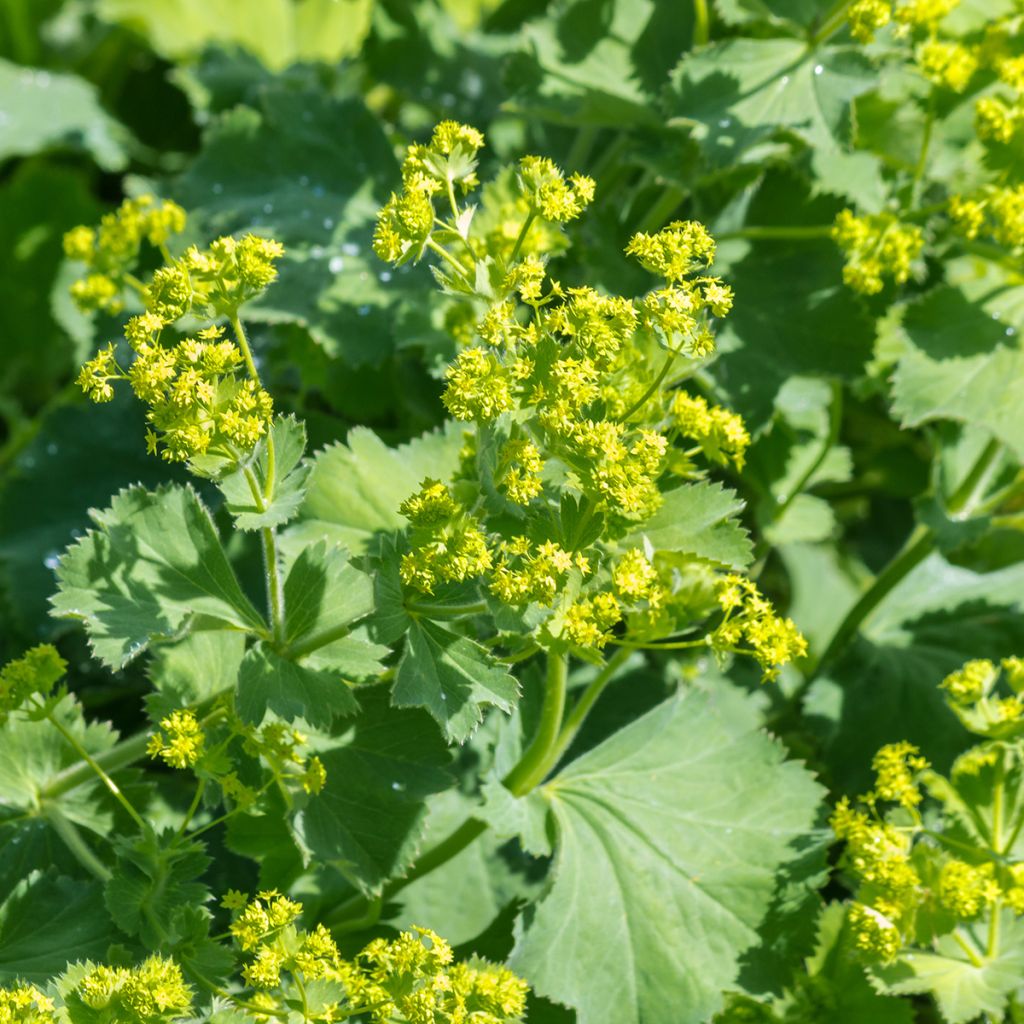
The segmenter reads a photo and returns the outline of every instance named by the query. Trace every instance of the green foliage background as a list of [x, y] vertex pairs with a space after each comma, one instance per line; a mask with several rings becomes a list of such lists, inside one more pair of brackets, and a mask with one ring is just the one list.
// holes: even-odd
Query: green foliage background
[[[742, 414], [755, 438], [745, 473], [719, 473], [743, 503], [702, 491], [707, 533], [685, 538], [668, 515], [671, 546], [725, 565], [753, 561], [761, 585], [809, 637], [810, 656], [767, 689], [740, 663], [723, 672], [707, 657], [632, 657], [625, 664], [552, 782], [557, 850], [544, 811], [496, 786], [530, 731], [539, 682], [528, 675], [511, 726], [495, 711], [453, 759], [406, 670], [404, 711], [368, 702], [349, 740], [324, 754], [329, 776], [353, 781], [297, 813], [234, 821], [216, 840], [204, 885], [298, 886], [313, 918], [383, 891], [384, 914], [351, 940], [419, 922], [464, 948], [511, 961], [536, 990], [531, 1021], [644, 1024], [711, 1020], [727, 990], [757, 1001], [816, 984], [821, 1005], [789, 1001], [786, 1020], [932, 1021], [933, 1009], [877, 995], [841, 948], [842, 915], [818, 910], [845, 892], [827, 867], [827, 800], [868, 787], [872, 754], [882, 743], [909, 738], [942, 770], [968, 743], [935, 684], [966, 659], [1024, 652], [1024, 545], [1016, 483], [1024, 450], [1024, 292], [1018, 251], [930, 234], [928, 256], [908, 285], [865, 300], [847, 289], [828, 227], [844, 206], [875, 213], [913, 188], [926, 206], [984, 179], [991, 169], [972, 132], [972, 92], [941, 96], [925, 163], [918, 169], [928, 88], [903, 69], [873, 63], [818, 0], [716, 0], [706, 45], [697, 5], [629, 0], [245, 0], [155, 0], [2, 0], [0, 27], [0, 653], [5, 659], [52, 640], [70, 662], [69, 686], [89, 721], [82, 740], [93, 753], [142, 728], [176, 684], [195, 702], [217, 691], [242, 654], [201, 633], [144, 661], [125, 663], [124, 634], [90, 649], [79, 626], [48, 614], [58, 556], [113, 499], [141, 542], [161, 521], [130, 486], [166, 483], [168, 468], [145, 454], [141, 411], [125, 399], [97, 414], [72, 384], [79, 365], [119, 329], [70, 305], [61, 234], [147, 189], [187, 208], [191, 241], [258, 226], [287, 246], [279, 282], [246, 313], [255, 350], [278, 409], [303, 419], [317, 461], [292, 544], [326, 534], [358, 554], [404, 523], [396, 508], [426, 474], [443, 478], [459, 446], [443, 429], [440, 371], [456, 349], [427, 272], [382, 265], [369, 248], [376, 211], [400, 183], [398, 154], [444, 117], [472, 123], [487, 134], [480, 178], [530, 151], [597, 179], [597, 199], [558, 266], [561, 280], [639, 295], [650, 283], [621, 253], [630, 235], [680, 217], [701, 219], [720, 242], [715, 269], [737, 292], [707, 383], [717, 400]], [[0, 749], [0, 980], [49, 978], [70, 959], [101, 958], [126, 930], [44, 817], [26, 811], [24, 793], [55, 791], [61, 815], [100, 835], [121, 813], [94, 784], [60, 795], [67, 754], [57, 741], [9, 733]], [[255, 547], [239, 533], [225, 551], [197, 511], [189, 553], [236, 591], [200, 609], [220, 622], [245, 622], [259, 583], [243, 575]], [[470, 706], [515, 704], [504, 677], [428, 622], [408, 643], [436, 660], [442, 687], [478, 686]], [[486, 837], [389, 900], [388, 884], [472, 811], [492, 826]], [[288, 713], [295, 687], [250, 651], [247, 719]], [[127, 768], [123, 785], [149, 791], [157, 818], [181, 801], [168, 771]], [[906, 570], [839, 645], [831, 641], [864, 590], [896, 565]], [[950, 502], [986, 451], [986, 488], [1011, 498], [981, 511]], [[62, 606], [88, 615], [117, 596], [75, 591], [72, 564]], [[1013, 4], [964, 0], [956, 17], [980, 26]], [[230, 513], [212, 487], [201, 492], [225, 535]], [[467, 740], [473, 716], [445, 721], [447, 741]], [[752, 540], [714, 530], [736, 512]], [[343, 655], [381, 665], [370, 642]], [[190, 897], [188, 869], [166, 903]]]

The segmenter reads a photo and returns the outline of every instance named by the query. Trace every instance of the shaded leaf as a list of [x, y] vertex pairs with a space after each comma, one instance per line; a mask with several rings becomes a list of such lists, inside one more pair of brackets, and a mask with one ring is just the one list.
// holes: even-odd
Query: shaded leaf
[[365, 893], [376, 893], [387, 879], [401, 876], [413, 861], [423, 838], [426, 813], [425, 797], [448, 788], [453, 781], [444, 769], [450, 758], [433, 722], [421, 712], [389, 708], [386, 688], [374, 687], [359, 693], [363, 712], [330, 747], [318, 752], [328, 774], [324, 790], [295, 816], [295, 833], [306, 852], [320, 862], [335, 866]]
[[202, 615], [244, 629], [261, 629], [261, 618], [242, 591], [220, 543], [210, 516], [191, 488], [171, 485], [150, 492], [136, 486], [119, 492], [108, 509], [91, 513], [96, 526], [61, 557], [57, 573], [61, 589], [52, 600], [54, 615], [83, 620], [95, 655], [111, 668], [121, 667], [144, 650], [154, 638], [174, 636], [193, 615]]

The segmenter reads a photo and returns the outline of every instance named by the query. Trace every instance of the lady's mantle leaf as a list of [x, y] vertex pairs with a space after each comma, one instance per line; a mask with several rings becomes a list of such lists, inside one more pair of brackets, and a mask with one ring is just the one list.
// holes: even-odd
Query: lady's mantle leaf
[[[271, 501], [261, 511], [244, 471], [240, 469], [221, 480], [219, 485], [238, 529], [249, 530], [278, 526], [294, 518], [303, 500], [310, 466], [299, 464], [305, 451], [306, 437], [305, 426], [293, 417], [279, 417], [272, 426], [275, 449], [274, 476]], [[262, 494], [267, 492], [268, 460], [266, 438], [258, 443], [250, 472]]]
[[298, 814], [294, 823], [297, 839], [306, 851], [320, 862], [331, 863], [364, 892], [376, 893], [388, 878], [400, 876], [413, 861], [422, 838], [426, 814], [425, 797], [448, 788], [453, 781], [444, 768], [450, 757], [433, 724], [422, 713], [389, 708], [384, 687], [368, 687], [358, 696], [363, 709], [357, 721], [328, 748], [318, 752], [328, 774], [325, 789]]
[[[1018, 989], [1024, 966], [1024, 924], [1009, 911], [1002, 911], [999, 951], [994, 957], [986, 957], [979, 967], [968, 962], [961, 948], [949, 934], [937, 940], [936, 952], [917, 953], [902, 958], [892, 965], [872, 968], [872, 977], [884, 992], [895, 995], [930, 993], [936, 999], [944, 1019], [950, 1024], [966, 1024], [986, 1014], [993, 1020], [1002, 1020], [1008, 995]], [[985, 936], [974, 937], [984, 949]]]
[[243, 720], [256, 724], [261, 723], [268, 710], [288, 721], [301, 718], [315, 728], [328, 729], [335, 716], [351, 714], [359, 708], [350, 688], [338, 672], [307, 667], [285, 659], [261, 642], [248, 651], [242, 661], [238, 679], [237, 709]]
[[170, 486], [151, 491], [136, 487], [121, 491], [107, 510], [91, 513], [97, 526], [64, 554], [57, 571], [60, 589], [52, 601], [54, 616], [83, 619], [95, 655], [110, 668], [119, 668], [143, 651], [154, 637], [167, 637], [179, 632], [191, 615], [201, 615], [244, 629], [260, 628], [261, 617], [245, 596], [221, 546], [210, 516], [191, 487]]
[[96, 883], [35, 872], [11, 890], [0, 905], [0, 984], [11, 984], [18, 980], [43, 985], [73, 961], [93, 957], [105, 957], [109, 945], [121, 937], [106, 912], [100, 888]]
[[700, 482], [682, 486], [668, 493], [661, 508], [623, 543], [642, 543], [645, 539], [658, 551], [679, 552], [696, 556], [727, 567], [739, 569], [746, 567], [752, 560], [752, 546], [746, 531], [736, 518], [744, 503], [734, 493], [713, 482]]
[[481, 722], [483, 705], [493, 705], [509, 713], [518, 697], [518, 684], [505, 668], [496, 662], [482, 646], [469, 638], [459, 636], [431, 621], [417, 618], [410, 625], [404, 654], [398, 667], [393, 693], [393, 703], [399, 707], [423, 706], [439, 722], [450, 742], [463, 743]]
[[294, 530], [301, 538], [325, 538], [341, 543], [357, 554], [363, 552], [377, 534], [404, 528], [409, 523], [398, 512], [398, 506], [418, 488], [425, 476], [447, 481], [457, 467], [463, 431], [457, 424], [449, 423], [443, 430], [426, 434], [398, 448], [389, 448], [369, 429], [358, 427], [349, 432], [346, 443], [336, 443], [316, 455], [301, 521]]
[[692, 691], [667, 701], [575, 761], [544, 788], [556, 818], [559, 836], [551, 887], [542, 900], [522, 916], [512, 966], [524, 974], [539, 994], [575, 1007], [580, 1024], [638, 1024], [656, 1021], [701, 1024], [721, 1005], [723, 991], [736, 983], [740, 954], [758, 942], [758, 932], [781, 876], [816, 840], [813, 829], [822, 791], [802, 765], [783, 762], [783, 748], [759, 731], [754, 713], [741, 704], [718, 705], [709, 695]]

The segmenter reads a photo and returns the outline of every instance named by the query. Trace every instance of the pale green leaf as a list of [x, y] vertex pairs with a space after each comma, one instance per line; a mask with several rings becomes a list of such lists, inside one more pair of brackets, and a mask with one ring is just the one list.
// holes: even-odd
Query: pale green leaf
[[195, 57], [212, 44], [240, 46], [259, 58], [272, 70], [282, 70], [291, 64], [305, 60], [321, 60], [331, 64], [357, 52], [370, 27], [374, 0], [247, 0], [243, 10], [235, 0], [101, 0], [99, 11], [101, 17], [128, 26], [143, 34], [158, 53], [173, 60]]
[[324, 538], [344, 545], [357, 554], [366, 551], [378, 534], [404, 529], [409, 523], [398, 512], [399, 505], [417, 490], [425, 477], [447, 480], [457, 468], [462, 442], [463, 429], [450, 421], [443, 430], [426, 434], [404, 445], [391, 449], [369, 429], [358, 427], [350, 431], [346, 443], [332, 445], [316, 455], [300, 522], [292, 530], [300, 540]]
[[261, 439], [255, 449], [251, 465], [236, 471], [219, 481], [219, 486], [225, 497], [228, 510], [234, 517], [236, 529], [251, 530], [280, 526], [295, 517], [304, 497], [309, 467], [300, 463], [305, 450], [306, 436], [304, 424], [292, 417], [278, 417], [272, 427], [275, 453], [273, 486], [268, 489], [272, 497], [268, 505], [265, 499], [267, 493], [268, 455], [266, 439]]
[[281, 657], [265, 644], [259, 643], [247, 652], [239, 668], [236, 707], [243, 720], [253, 724], [262, 722], [268, 710], [288, 722], [300, 718], [315, 728], [328, 729], [336, 716], [353, 714], [359, 707], [349, 686], [337, 671], [315, 669]]
[[684, 485], [667, 493], [660, 509], [637, 530], [621, 542], [625, 546], [649, 543], [654, 550], [687, 554], [730, 568], [743, 568], [751, 563], [753, 545], [737, 517], [744, 504], [734, 493], [715, 482], [704, 481]]
[[244, 634], [230, 630], [196, 630], [174, 645], [160, 645], [154, 651], [147, 672], [155, 690], [146, 697], [147, 710], [155, 722], [176, 709], [207, 701], [219, 694], [235, 688], [246, 642]]
[[736, 982], [741, 954], [759, 942], [759, 931], [779, 882], [802, 848], [819, 844], [813, 831], [822, 791], [800, 764], [783, 762], [784, 750], [759, 730], [756, 714], [737, 701], [720, 708], [710, 696], [692, 691], [666, 701], [575, 761], [544, 787], [559, 828], [550, 890], [522, 919], [511, 965], [524, 973], [538, 993], [576, 1008], [580, 1024], [639, 1024], [650, 1021], [701, 1024], [722, 1005], [722, 992]]
[[101, 888], [94, 882], [35, 872], [9, 891], [0, 905], [0, 983], [11, 985], [18, 980], [43, 986], [71, 962], [91, 957], [104, 958], [109, 945], [121, 937], [104, 908]]
[[111, 668], [119, 668], [146, 649], [153, 639], [176, 635], [195, 614], [243, 629], [260, 629], [261, 617], [244, 594], [224, 552], [211, 519], [195, 493], [190, 487], [166, 486], [151, 492], [137, 487], [121, 491], [106, 510], [91, 513], [96, 526], [62, 556], [57, 572], [60, 588], [52, 601], [54, 615], [83, 620], [95, 655]]
[[367, 893], [377, 892], [387, 879], [401, 876], [413, 861], [421, 845], [426, 817], [425, 797], [448, 788], [453, 781], [444, 769], [450, 758], [433, 722], [421, 712], [389, 708], [386, 687], [372, 687], [360, 692], [361, 714], [329, 747], [318, 752], [328, 774], [325, 789], [298, 814], [295, 820], [296, 836], [309, 855], [321, 863], [334, 865], [355, 885]]
[[[108, 833], [113, 821], [109, 808], [101, 798], [98, 779], [88, 776], [79, 785], [64, 792], [50, 792], [52, 787], [58, 787], [62, 771], [81, 764], [79, 756], [49, 721], [30, 721], [15, 715], [0, 727], [0, 828], [18, 828], [2, 825], [5, 818], [44, 818], [45, 806], [40, 807], [40, 796], [73, 823], [100, 834]], [[85, 722], [80, 705], [71, 697], [65, 697], [53, 711], [57, 719], [92, 756], [114, 747], [118, 735], [106, 724]]]
[[286, 639], [290, 645], [314, 650], [330, 639], [338, 639], [347, 628], [374, 610], [372, 578], [352, 565], [344, 548], [317, 541], [306, 546], [292, 565], [285, 580], [284, 593], [286, 612]]
[[518, 685], [514, 677], [474, 640], [458, 635], [427, 619], [415, 618], [410, 626], [403, 655], [396, 673], [392, 699], [396, 707], [423, 707], [437, 720], [450, 742], [463, 743], [481, 722], [484, 707], [493, 706], [510, 713], [518, 697]]
[[1020, 400], [1018, 383], [1024, 376], [1024, 352], [1020, 349], [1019, 333], [1024, 327], [1024, 288], [1000, 286], [988, 275], [959, 287], [941, 286], [908, 307], [901, 326], [905, 345], [893, 378], [893, 412], [909, 427], [939, 419], [949, 419], [986, 428], [1024, 458], [1024, 408]]
[[5, 115], [0, 121], [0, 162], [14, 156], [24, 156], [51, 149], [74, 149], [87, 151], [105, 171], [119, 171], [127, 165], [130, 139], [127, 130], [107, 114], [101, 106], [96, 87], [78, 76], [36, 68], [23, 67], [0, 59], [0, 107]]
[[517, 838], [524, 850], [534, 856], [541, 857], [550, 856], [552, 849], [549, 834], [550, 807], [539, 792], [534, 791], [518, 798], [495, 777], [484, 783], [481, 793], [484, 802], [474, 813], [488, 823], [493, 834], [500, 839]]
[[[870, 972], [883, 991], [895, 995], [932, 994], [947, 1024], [967, 1024], [985, 1014], [994, 1020], [1002, 1020], [1008, 996], [1018, 989], [1024, 966], [1024, 924], [1009, 910], [1000, 913], [1000, 941], [997, 953], [991, 957], [983, 957], [980, 966], [970, 963], [961, 947], [951, 935], [942, 936], [935, 942], [935, 952], [921, 951], [901, 955], [895, 964], [873, 967]], [[984, 949], [985, 935], [981, 932], [972, 938], [975, 943]], [[972, 925], [966, 925], [968, 932], [977, 931]]]

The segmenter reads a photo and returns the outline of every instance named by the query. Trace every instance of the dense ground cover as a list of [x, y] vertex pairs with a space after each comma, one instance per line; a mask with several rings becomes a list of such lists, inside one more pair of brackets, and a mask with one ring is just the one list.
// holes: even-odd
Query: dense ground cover
[[0, 421], [0, 1021], [152, 1024], [188, 1019], [622, 1024], [1003, 1021], [1024, 1015], [1024, 474], [1024, 281], [1024, 10], [1011, 0], [700, 1], [290, 0], [165, 0], [8, 0], [0, 9]]

